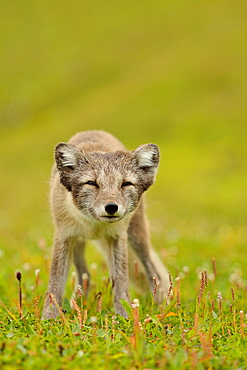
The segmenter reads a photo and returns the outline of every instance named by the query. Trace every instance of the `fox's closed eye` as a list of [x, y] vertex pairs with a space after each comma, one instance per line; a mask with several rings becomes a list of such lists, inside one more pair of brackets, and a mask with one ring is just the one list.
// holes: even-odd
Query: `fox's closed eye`
[[97, 183], [94, 181], [87, 181], [87, 182], [83, 184], [85, 184], [98, 187]]
[[134, 186], [134, 184], [130, 182], [123, 182], [122, 185], [122, 187]]

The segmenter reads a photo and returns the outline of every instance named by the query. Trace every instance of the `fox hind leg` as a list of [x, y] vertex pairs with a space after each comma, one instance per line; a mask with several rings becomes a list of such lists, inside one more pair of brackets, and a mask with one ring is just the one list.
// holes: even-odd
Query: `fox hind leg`
[[82, 291], [84, 295], [87, 295], [88, 293], [90, 280], [90, 276], [89, 272], [85, 258], [85, 249], [86, 245], [85, 244], [85, 240], [81, 239], [77, 239], [74, 244], [73, 258], [75, 267], [76, 267], [77, 282], [77, 286], [81, 286]]
[[170, 283], [168, 274], [165, 268], [155, 252], [152, 248], [150, 241], [148, 223], [145, 216], [143, 203], [141, 203], [137, 211], [131, 220], [128, 231], [128, 236], [129, 242], [134, 252], [143, 265], [148, 282], [150, 290], [154, 293], [154, 278], [156, 278], [157, 284], [157, 292], [155, 298], [158, 303], [162, 301], [166, 296], [168, 292]]

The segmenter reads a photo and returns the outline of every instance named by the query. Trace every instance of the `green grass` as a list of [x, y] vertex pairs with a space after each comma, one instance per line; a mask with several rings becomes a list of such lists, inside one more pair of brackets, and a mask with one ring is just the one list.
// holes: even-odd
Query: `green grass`
[[[246, 5], [243, 1], [167, 1], [95, 1], [91, 3], [77, 0], [54, 2], [39, 0], [33, 2], [12, 0], [0, 3], [0, 46], [1, 50], [0, 87], [0, 198], [0, 300], [4, 303], [0, 307], [0, 367], [7, 369], [25, 368], [84, 369], [136, 369], [246, 369], [246, 286], [247, 276], [246, 247], [247, 129], [246, 88], [247, 84]], [[53, 161], [53, 148], [60, 141], [65, 141], [78, 130], [103, 129], [115, 134], [130, 150], [146, 142], [156, 142], [161, 148], [161, 162], [156, 183], [147, 193], [147, 210], [151, 224], [152, 242], [172, 275], [174, 283], [174, 305], [168, 309], [178, 315], [165, 317], [166, 304], [156, 307], [149, 296], [139, 297], [133, 289], [130, 297], [140, 299], [139, 313], [134, 312], [129, 321], [114, 316], [110, 286], [106, 284], [108, 276], [106, 265], [91, 244], [87, 252], [93, 284], [88, 300], [82, 308], [82, 317], [88, 309], [86, 321], [80, 329], [78, 313], [70, 310], [67, 303], [71, 296], [73, 275], [69, 279], [65, 294], [66, 318], [54, 322], [39, 320], [47, 284], [53, 233], [48, 200], [50, 171]], [[14, 273], [22, 270], [23, 318], [18, 311], [18, 283]], [[209, 285], [201, 292], [201, 274], [206, 270], [208, 275]], [[222, 310], [217, 299], [219, 291], [222, 295]], [[213, 270], [212, 259], [216, 261], [216, 276]], [[97, 295], [102, 291], [102, 308]], [[40, 269], [39, 278], [35, 276], [35, 269]]]
[[201, 268], [200, 278], [186, 268], [181, 271], [174, 284], [170, 304], [157, 307], [151, 297], [140, 297], [140, 306], [125, 306], [130, 315], [129, 321], [113, 314], [111, 288], [108, 279], [100, 279], [96, 273], [92, 291], [87, 300], [79, 295], [76, 310], [71, 310], [69, 300], [65, 298], [63, 308], [68, 311], [57, 320], [41, 320], [41, 309], [43, 298], [42, 275], [37, 270], [35, 275], [29, 272], [24, 274], [21, 285], [24, 294], [21, 310], [19, 300], [18, 284], [16, 282], [16, 302], [10, 309], [2, 304], [3, 309], [0, 317], [1, 333], [1, 362], [5, 369], [25, 368], [84, 369], [104, 369], [108, 367], [115, 369], [152, 369], [156, 368], [181, 369], [227, 369], [232, 368], [245, 369], [247, 365], [246, 358], [246, 338], [247, 328], [243, 309], [246, 303], [246, 290], [241, 277], [241, 270], [235, 267], [231, 275], [231, 283], [225, 282], [222, 293], [217, 291], [222, 277], [222, 271], [218, 271], [217, 263], [213, 262], [211, 266]]

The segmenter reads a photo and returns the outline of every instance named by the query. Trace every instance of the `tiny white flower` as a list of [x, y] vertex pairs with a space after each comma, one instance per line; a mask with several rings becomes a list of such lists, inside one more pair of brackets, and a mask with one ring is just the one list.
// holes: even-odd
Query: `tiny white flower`
[[190, 270], [189, 266], [184, 266], [182, 269], [184, 273], [186, 273], [190, 271]]
[[30, 270], [31, 266], [30, 263], [27, 262], [23, 264], [23, 269], [27, 271]]
[[134, 309], [140, 306], [139, 304], [139, 300], [138, 299], [134, 299], [131, 305], [132, 308]]
[[83, 273], [82, 276], [83, 281], [84, 280], [88, 280], [89, 279], [89, 275], [87, 273]]
[[91, 269], [95, 270], [98, 269], [98, 264], [96, 262], [92, 262], [90, 266], [91, 268]]
[[93, 316], [90, 318], [90, 322], [93, 323], [97, 323], [97, 317]]

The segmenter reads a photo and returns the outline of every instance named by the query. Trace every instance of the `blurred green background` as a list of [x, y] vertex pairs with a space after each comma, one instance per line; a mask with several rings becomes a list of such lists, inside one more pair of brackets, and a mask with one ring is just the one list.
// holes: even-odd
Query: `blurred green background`
[[247, 54], [246, 1], [213, 0], [201, 1], [196, 0], [88, 1], [9, 0], [0, 2], [0, 134], [1, 203], [0, 212], [1, 256], [12, 269], [27, 261], [36, 268], [41, 266], [42, 247], [49, 255], [53, 232], [48, 200], [50, 171], [53, 161], [53, 148], [59, 141], [65, 141], [77, 131], [92, 129], [103, 129], [116, 135], [130, 150], [148, 141], [160, 145], [161, 161], [156, 183], [147, 194], [149, 217], [151, 221], [153, 242], [173, 266], [175, 256], [179, 264], [196, 264], [215, 255], [233, 261], [241, 260], [246, 249], [247, 127]]

